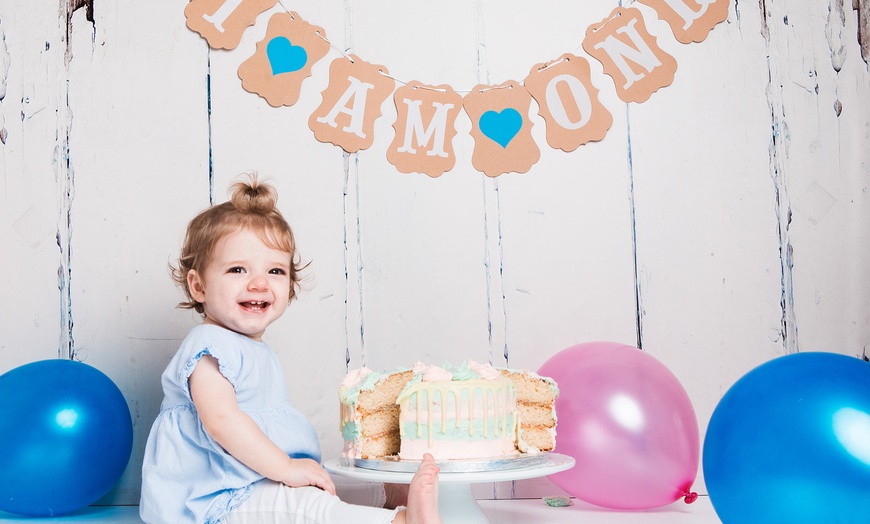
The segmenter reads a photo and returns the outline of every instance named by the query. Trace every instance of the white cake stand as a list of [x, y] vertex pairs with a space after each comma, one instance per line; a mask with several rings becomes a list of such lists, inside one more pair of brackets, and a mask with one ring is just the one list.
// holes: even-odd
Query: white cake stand
[[[547, 453], [542, 460], [530, 466], [517, 468], [497, 469], [482, 471], [449, 471], [463, 468], [443, 467], [439, 477], [439, 510], [444, 524], [488, 524], [488, 519], [472, 495], [471, 484], [518, 480], [546, 476], [572, 468], [576, 461], [570, 456], [553, 453]], [[357, 467], [346, 459], [333, 459], [325, 462], [323, 466], [329, 473], [365, 481], [401, 484], [409, 484], [415, 471], [388, 471]]]

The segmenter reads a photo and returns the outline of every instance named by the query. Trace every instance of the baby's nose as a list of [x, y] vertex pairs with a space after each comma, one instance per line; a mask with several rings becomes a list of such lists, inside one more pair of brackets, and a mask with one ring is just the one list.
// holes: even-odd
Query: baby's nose
[[254, 275], [249, 281], [249, 289], [256, 290], [262, 290], [268, 288], [268, 279], [263, 275]]

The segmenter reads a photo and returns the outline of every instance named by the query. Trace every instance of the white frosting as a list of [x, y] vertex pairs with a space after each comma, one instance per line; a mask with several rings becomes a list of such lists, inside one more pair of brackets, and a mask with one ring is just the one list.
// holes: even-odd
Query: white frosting
[[413, 373], [421, 375], [422, 382], [427, 382], [450, 381], [453, 377], [452, 373], [439, 366], [426, 364], [420, 361], [417, 361], [412, 368]]
[[452, 380], [453, 376], [450, 372], [443, 368], [438, 366], [430, 365], [423, 371], [422, 378], [423, 382], [447, 382]]
[[437, 459], [503, 456], [516, 451], [517, 422], [515, 390], [510, 380], [501, 377], [499, 380], [483, 380], [419, 382], [406, 388], [399, 397], [400, 413], [401, 457], [405, 459], [420, 459], [423, 452], [431, 452]]
[[344, 377], [344, 378], [341, 384], [344, 388], [350, 389], [359, 384], [370, 374], [373, 373], [371, 369], [364, 367], [352, 370]]
[[493, 380], [497, 378], [501, 375], [499, 371], [489, 364], [480, 363], [472, 360], [468, 360], [467, 363], [469, 369], [479, 374], [482, 379], [489, 380]]

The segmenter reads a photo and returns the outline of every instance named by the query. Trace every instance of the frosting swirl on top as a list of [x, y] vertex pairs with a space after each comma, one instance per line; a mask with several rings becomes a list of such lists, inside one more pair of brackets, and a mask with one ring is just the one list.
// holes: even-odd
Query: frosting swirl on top
[[453, 375], [453, 380], [457, 381], [472, 380], [476, 380], [481, 378], [479, 374], [473, 370], [468, 366], [468, 361], [464, 361], [457, 367], [451, 367], [450, 370]]
[[467, 364], [470, 369], [479, 374], [482, 379], [487, 380], [494, 380], [500, 376], [500, 372], [491, 365], [487, 363], [481, 363], [468, 359]]
[[412, 370], [421, 376], [423, 382], [434, 382], [451, 381], [454, 375], [444, 368], [439, 366], [422, 364], [422, 362], [417, 362]]

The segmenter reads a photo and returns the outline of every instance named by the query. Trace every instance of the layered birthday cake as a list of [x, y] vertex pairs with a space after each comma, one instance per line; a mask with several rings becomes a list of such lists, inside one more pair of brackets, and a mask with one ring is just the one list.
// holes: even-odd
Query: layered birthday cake
[[555, 401], [559, 389], [553, 380], [528, 371], [501, 369], [469, 360], [456, 367], [449, 365], [435, 366], [418, 363], [411, 369], [400, 369], [389, 372], [376, 372], [363, 367], [349, 372], [339, 389], [341, 408], [341, 429], [345, 443], [343, 455], [351, 458], [374, 459], [393, 456], [408, 460], [421, 459], [424, 453], [431, 453], [437, 460], [494, 458], [552, 450], [555, 445]]

